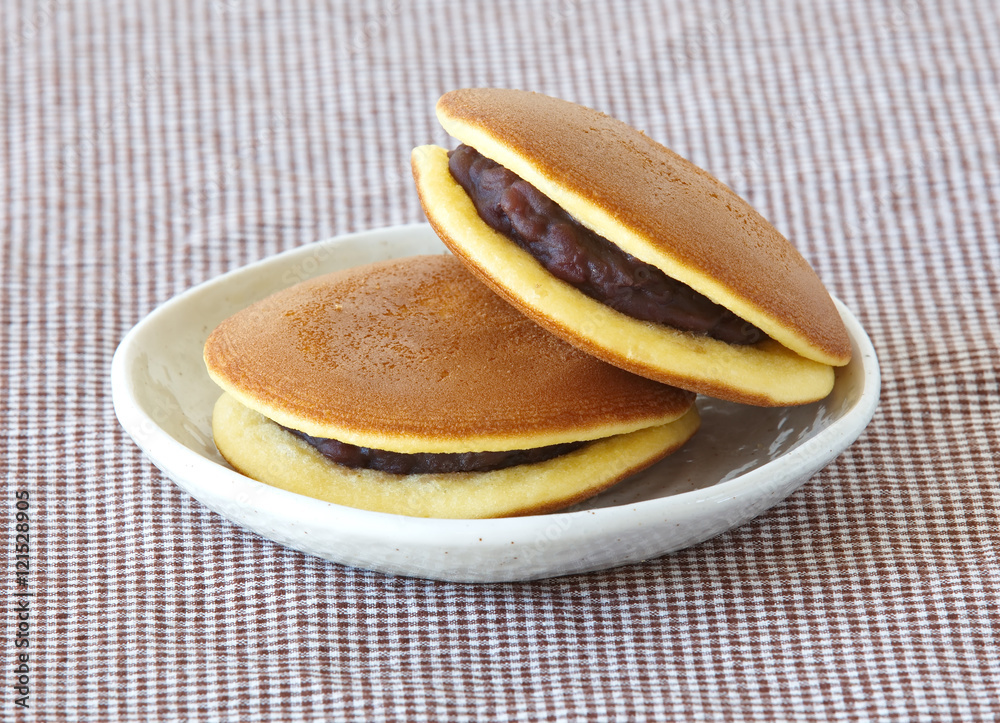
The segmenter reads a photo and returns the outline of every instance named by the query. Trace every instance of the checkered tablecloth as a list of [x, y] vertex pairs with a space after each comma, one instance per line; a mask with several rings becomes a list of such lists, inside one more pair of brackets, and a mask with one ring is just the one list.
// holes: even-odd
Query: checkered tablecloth
[[[0, 377], [5, 558], [1, 719], [15, 721], [676, 720], [995, 720], [1000, 718], [998, 503], [1000, 320], [1000, 5], [995, 0], [523, 1], [516, 2], [235, 0], [3, 0], [0, 4]], [[476, 586], [389, 577], [323, 562], [261, 539], [206, 510], [157, 472], [119, 427], [111, 406], [108, 368], [118, 341], [147, 312], [188, 287], [256, 259], [336, 234], [423, 219], [407, 163], [413, 145], [449, 142], [433, 117], [433, 103], [448, 88], [486, 85], [527, 88], [597, 107], [638, 127], [726, 181], [788, 236], [865, 325], [881, 358], [883, 381], [881, 409], [859, 441], [786, 501], [742, 528], [672, 556], [601, 573], [529, 583]], [[18, 566], [18, 524], [31, 527], [26, 563]], [[27, 523], [16, 517], [27, 495]]]

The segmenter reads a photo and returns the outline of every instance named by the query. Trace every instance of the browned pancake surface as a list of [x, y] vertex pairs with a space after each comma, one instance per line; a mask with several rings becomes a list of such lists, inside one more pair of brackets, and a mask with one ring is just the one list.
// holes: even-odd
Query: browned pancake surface
[[850, 341], [832, 300], [816, 274], [797, 250], [747, 203], [714, 177], [635, 129], [598, 111], [537, 93], [493, 88], [456, 90], [441, 97], [437, 114], [447, 131], [530, 181], [587, 225], [616, 243], [620, 241], [605, 232], [622, 228], [638, 239], [624, 249], [651, 263], [666, 260], [671, 267], [663, 270], [725, 305], [739, 304], [742, 316], [765, 328], [787, 329], [795, 351], [828, 364], [844, 364], [850, 357]]
[[334, 273], [284, 290], [234, 315], [215, 330], [205, 346], [205, 359], [212, 377], [243, 404], [280, 423], [313, 434], [365, 446], [405, 452], [459, 451], [527, 448], [564, 441], [599, 438], [674, 420], [691, 406], [693, 395], [628, 373], [581, 352], [532, 323], [479, 282], [452, 256], [428, 256], [394, 260]]

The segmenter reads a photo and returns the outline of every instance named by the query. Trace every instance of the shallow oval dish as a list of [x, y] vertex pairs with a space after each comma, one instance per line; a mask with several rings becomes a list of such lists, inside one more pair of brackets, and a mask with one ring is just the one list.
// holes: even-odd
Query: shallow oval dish
[[221, 391], [209, 378], [202, 360], [203, 343], [216, 325], [228, 316], [277, 290], [322, 273], [394, 257], [447, 252], [428, 225], [415, 224], [353, 234], [301, 247], [234, 271], [189, 290], [159, 307], [131, 330], [118, 347], [112, 365], [113, 402], [121, 424], [151, 461], [186, 492], [229, 520], [280, 544], [338, 563], [393, 574], [454, 581], [487, 582], [526, 580], [593, 571], [653, 558], [704, 541], [757, 516], [789, 495], [854, 441], [870, 421], [878, 404], [880, 381], [876, 354], [862, 327], [846, 307], [837, 302], [853, 343], [853, 360], [837, 372], [833, 393], [821, 402], [793, 408], [764, 409], [699, 398], [702, 430], [679, 452], [595, 498], [563, 512], [516, 518], [481, 520], [426, 519], [372, 512], [326, 503], [265, 485], [233, 471], [220, 456], [212, 440], [210, 412]]

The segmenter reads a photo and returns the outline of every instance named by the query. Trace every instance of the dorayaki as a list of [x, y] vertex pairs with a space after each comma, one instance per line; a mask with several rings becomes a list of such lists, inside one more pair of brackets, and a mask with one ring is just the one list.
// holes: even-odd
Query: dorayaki
[[423, 517], [483, 518], [548, 512], [587, 498], [678, 449], [696, 430], [699, 422], [693, 394], [628, 373], [580, 351], [528, 320], [477, 280], [454, 256], [440, 255], [391, 260], [321, 276], [272, 295], [227, 319], [212, 333], [203, 350], [208, 372], [224, 391], [214, 410], [213, 431], [218, 450], [237, 470], [260, 481], [318, 499], [363, 509]]
[[852, 356], [849, 338], [833, 300], [808, 262], [774, 227], [723, 183], [641, 132], [599, 111], [536, 93], [494, 88], [457, 90], [446, 94], [437, 103], [437, 115], [444, 128], [462, 144], [452, 152], [436, 146], [420, 146], [412, 152], [412, 166], [423, 209], [440, 238], [479, 278], [533, 320], [575, 346], [621, 368], [658, 381], [727, 400], [765, 406], [801, 404], [821, 399], [833, 389], [835, 367], [847, 364]]

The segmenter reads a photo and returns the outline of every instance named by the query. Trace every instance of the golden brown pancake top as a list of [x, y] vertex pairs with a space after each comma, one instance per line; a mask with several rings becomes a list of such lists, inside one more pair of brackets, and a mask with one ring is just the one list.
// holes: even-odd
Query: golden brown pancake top
[[690, 407], [694, 395], [633, 375], [585, 354], [535, 325], [481, 284], [454, 257], [441, 255], [393, 260], [333, 273], [291, 287], [243, 310], [219, 325], [205, 345], [205, 359], [212, 378], [247, 406], [280, 423], [316, 435], [381, 449], [431, 452], [518, 449], [572, 440], [593, 439], [674, 420]]
[[[843, 364], [850, 358], [849, 338], [830, 296], [812, 268], [796, 249], [746, 202], [711, 175], [634, 128], [593, 109], [532, 92], [487, 88], [455, 90], [444, 95], [437, 104], [438, 117], [448, 132], [532, 183], [588, 226], [626, 250], [738, 312], [727, 300], [760, 313], [766, 326], [786, 327], [809, 348], [794, 350], [824, 363]], [[636, 237], [630, 244], [607, 233], [610, 229]], [[756, 324], [759, 319], [739, 314]]]

